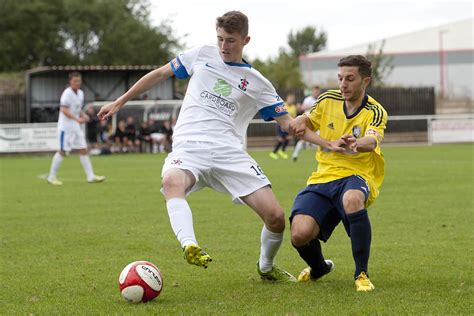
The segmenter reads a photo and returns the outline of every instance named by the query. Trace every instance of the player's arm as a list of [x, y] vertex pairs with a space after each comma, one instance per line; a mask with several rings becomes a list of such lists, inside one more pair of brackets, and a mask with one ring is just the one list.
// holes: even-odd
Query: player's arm
[[132, 86], [129, 90], [116, 100], [114, 102], [107, 104], [102, 107], [97, 115], [101, 121], [112, 116], [128, 101], [134, 98], [144, 92], [166, 80], [170, 77], [174, 75], [173, 71], [169, 63], [161, 67], [150, 72], [144, 76]]
[[360, 138], [356, 138], [352, 135], [345, 135], [340, 138], [347, 144], [347, 146], [349, 149], [355, 152], [370, 152], [376, 150], [379, 145], [382, 141], [384, 136], [384, 131], [386, 127], [387, 121], [387, 112], [382, 108], [378, 106], [377, 111], [378, 115], [373, 117], [370, 124], [367, 129], [364, 136]]
[[71, 111], [70, 111], [68, 106], [62, 106], [61, 105], [60, 110], [66, 117], [79, 123], [80, 124], [81, 124], [87, 121], [85, 119], [81, 117], [76, 117], [73, 113], [72, 115]]
[[371, 136], [365, 136], [361, 138], [358, 139], [351, 135], [345, 135], [340, 138], [347, 144], [347, 145], [349, 149], [355, 152], [369, 152], [374, 150], [377, 146], [377, 140], [375, 137]]
[[295, 129], [299, 130], [304, 128], [303, 133], [300, 133], [300, 138], [304, 140], [320, 146], [329, 150], [334, 151], [341, 152], [345, 150], [342, 146], [346, 144], [340, 139], [335, 141], [329, 141], [321, 137], [309, 129], [304, 119], [297, 120], [300, 116], [294, 119], [292, 119], [290, 115], [286, 114], [274, 118], [284, 131], [290, 132]]
[[300, 138], [305, 134], [307, 128], [311, 128], [311, 124], [309, 118], [304, 114], [297, 116], [289, 125], [289, 130], [288, 132], [293, 135]]
[[80, 113], [80, 117], [83, 121], [84, 122], [89, 122], [90, 120], [89, 114], [88, 116], [85, 112], [81, 111]]

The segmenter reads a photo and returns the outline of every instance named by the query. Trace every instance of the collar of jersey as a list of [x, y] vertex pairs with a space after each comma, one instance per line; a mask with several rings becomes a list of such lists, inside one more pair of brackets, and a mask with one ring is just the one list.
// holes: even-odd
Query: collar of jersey
[[368, 97], [369, 96], [365, 95], [361, 103], [361, 104], [357, 110], [352, 114], [348, 116], [347, 114], [347, 110], [345, 100], [343, 106], [344, 113], [346, 117], [346, 119], [350, 119], [358, 115], [358, 114], [364, 107], [367, 103], [368, 101]]
[[247, 62], [247, 61], [243, 59], [243, 61], [244, 63], [229, 62], [225, 62], [224, 60], [224, 63], [230, 66], [244, 67], [251, 68], [253, 67]]

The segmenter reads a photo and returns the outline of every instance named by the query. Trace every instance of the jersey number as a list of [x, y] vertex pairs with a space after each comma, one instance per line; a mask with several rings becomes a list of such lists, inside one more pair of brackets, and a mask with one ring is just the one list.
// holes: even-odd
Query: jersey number
[[264, 173], [260, 166], [257, 165], [256, 167], [252, 165], [253, 166], [249, 167], [255, 171], [257, 176], [264, 175]]

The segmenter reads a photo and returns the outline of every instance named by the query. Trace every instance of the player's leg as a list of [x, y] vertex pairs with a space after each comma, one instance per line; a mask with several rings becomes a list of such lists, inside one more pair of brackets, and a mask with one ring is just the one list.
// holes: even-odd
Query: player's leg
[[[290, 220], [291, 224], [291, 238], [292, 244], [298, 252], [300, 257], [310, 266], [303, 270], [298, 277], [298, 281], [303, 282], [320, 278], [334, 269], [334, 263], [330, 260], [325, 260], [323, 255], [319, 238], [327, 240], [335, 226], [339, 223], [338, 216], [335, 212], [334, 208], [329, 199], [315, 192], [315, 186], [310, 186], [298, 194], [295, 200]], [[325, 223], [324, 232], [321, 232], [322, 228], [318, 222]]]
[[304, 141], [300, 139], [297, 143], [294, 150], [292, 157], [293, 161], [297, 161], [299, 154], [302, 149], [304, 145]]
[[277, 153], [282, 145], [283, 142], [280, 136], [277, 136], [277, 142], [272, 152], [269, 154], [272, 159], [278, 159], [279, 157]]
[[165, 197], [169, 216], [172, 228], [178, 240], [183, 248], [191, 244], [197, 244], [193, 226], [192, 212], [185, 198], [187, 189], [194, 185], [195, 179], [190, 171], [173, 168], [166, 171], [163, 176], [162, 183], [162, 191]]
[[65, 155], [64, 151], [58, 150], [53, 157], [51, 164], [50, 171], [47, 179], [48, 183], [52, 184], [53, 185], [62, 185], [61, 181], [57, 179], [57, 172], [63, 160]]
[[291, 139], [291, 138], [288, 134], [283, 138], [283, 142], [281, 150], [279, 153], [279, 154], [282, 158], [287, 159], [288, 157], [288, 156], [285, 152], [288, 145]]
[[70, 136], [64, 131], [58, 131], [58, 150], [53, 157], [50, 168], [50, 171], [47, 180], [48, 183], [54, 185], [62, 185], [61, 181], [57, 179], [57, 172], [64, 158], [66, 149], [70, 151], [68, 137]]
[[258, 271], [262, 279], [277, 282], [292, 282], [296, 280], [292, 275], [278, 267], [274, 263], [274, 259], [282, 243], [285, 225], [284, 212], [277, 200], [273, 192], [269, 186], [265, 186], [250, 194], [240, 198], [249, 206], [262, 218], [264, 225], [261, 234], [261, 246], [260, 255], [258, 263]]
[[[191, 209], [186, 199], [186, 195], [195, 185], [198, 179], [198, 175], [197, 171], [199, 167], [196, 156], [193, 158], [185, 153], [181, 152], [177, 149], [168, 156], [163, 167], [162, 176], [162, 192], [166, 200], [167, 209], [173, 231], [183, 250], [185, 258], [188, 263], [200, 266], [207, 268], [208, 264], [213, 259], [198, 246], [193, 226], [193, 219]], [[187, 168], [194, 170], [193, 172]]]
[[278, 154], [278, 156], [284, 159], [288, 159], [288, 155], [285, 152], [286, 147], [288, 143], [289, 135], [288, 133], [283, 130], [279, 127], [279, 131], [278, 129], [279, 134], [279, 138], [281, 149], [275, 148], [274, 153]]
[[355, 271], [354, 276], [356, 280], [357, 291], [370, 291], [375, 288], [368, 278], [368, 262], [370, 253], [371, 239], [371, 227], [369, 218], [365, 203], [368, 197], [369, 191], [369, 186], [364, 180], [356, 176], [347, 178], [342, 197], [342, 203], [346, 216], [351, 239], [352, 251], [355, 264]]

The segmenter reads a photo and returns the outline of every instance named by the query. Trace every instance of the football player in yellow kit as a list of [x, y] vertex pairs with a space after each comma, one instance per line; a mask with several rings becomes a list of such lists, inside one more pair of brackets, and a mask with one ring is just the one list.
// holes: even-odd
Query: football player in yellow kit
[[294, 121], [292, 128], [295, 133], [307, 126], [314, 131], [319, 130], [321, 137], [330, 140], [343, 139], [347, 148], [345, 152], [332, 152], [319, 148], [316, 157], [318, 164], [317, 170], [311, 174], [307, 182], [307, 187], [298, 194], [295, 200], [290, 218], [292, 244], [309, 266], [300, 273], [298, 280], [303, 282], [317, 279], [333, 270], [335, 264], [330, 260], [325, 260], [321, 250], [320, 240], [326, 242], [337, 225], [341, 220], [351, 240], [353, 257], [355, 262], [355, 283], [357, 291], [372, 291], [374, 287], [368, 276], [368, 263], [371, 239], [371, 226], [366, 208], [377, 198], [384, 175], [384, 158], [379, 145], [383, 138], [387, 120], [387, 114], [383, 107], [365, 92], [371, 78], [371, 64], [364, 56], [352, 55], [342, 58], [339, 62], [338, 80], [340, 90], [330, 90], [320, 95], [312, 109], [304, 115], [300, 116]]

